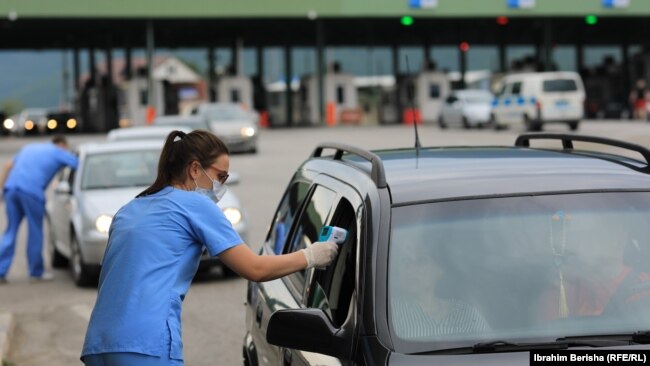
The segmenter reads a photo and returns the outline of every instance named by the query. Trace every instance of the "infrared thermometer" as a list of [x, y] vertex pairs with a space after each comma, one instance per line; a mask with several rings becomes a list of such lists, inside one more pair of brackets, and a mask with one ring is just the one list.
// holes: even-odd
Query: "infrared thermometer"
[[342, 244], [346, 241], [348, 234], [348, 230], [335, 226], [323, 226], [320, 232], [319, 239], [318, 241], [323, 242], [333, 242], [337, 244]]

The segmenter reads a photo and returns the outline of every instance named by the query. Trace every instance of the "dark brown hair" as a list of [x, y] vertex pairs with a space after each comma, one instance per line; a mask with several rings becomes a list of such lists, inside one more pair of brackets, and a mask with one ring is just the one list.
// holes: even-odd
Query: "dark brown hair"
[[68, 144], [66, 137], [63, 135], [58, 134], [58, 135], [53, 136], [52, 140], [51, 138], [52, 143], [57, 144]]
[[181, 131], [175, 130], [168, 135], [159, 159], [157, 177], [152, 185], [135, 197], [141, 197], [156, 193], [165, 187], [170, 185], [174, 182], [184, 181], [186, 178], [186, 167], [193, 161], [198, 161], [204, 169], [210, 165], [220, 156], [224, 154], [229, 155], [229, 151], [226, 145], [215, 135], [205, 130], [196, 130], [187, 134]]

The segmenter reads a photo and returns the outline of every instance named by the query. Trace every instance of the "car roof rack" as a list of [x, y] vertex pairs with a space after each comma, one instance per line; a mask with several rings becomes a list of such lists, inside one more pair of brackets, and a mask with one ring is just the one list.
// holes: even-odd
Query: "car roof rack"
[[332, 160], [341, 160], [344, 153], [353, 154], [362, 158], [370, 162], [372, 167], [370, 175], [375, 184], [379, 188], [383, 188], [387, 186], [383, 162], [379, 156], [367, 150], [344, 144], [336, 143], [326, 143], [318, 144], [311, 157], [321, 157], [324, 149], [332, 149], [336, 150]]
[[520, 147], [530, 147], [530, 140], [536, 139], [561, 140], [564, 149], [574, 149], [573, 142], [576, 141], [594, 143], [617, 147], [633, 151], [639, 153], [644, 157], [646, 164], [650, 166], [650, 150], [640, 145], [630, 143], [618, 140], [593, 136], [564, 134], [546, 133], [532, 133], [528, 134], [523, 134], [518, 136], [515, 142], [515, 146]]

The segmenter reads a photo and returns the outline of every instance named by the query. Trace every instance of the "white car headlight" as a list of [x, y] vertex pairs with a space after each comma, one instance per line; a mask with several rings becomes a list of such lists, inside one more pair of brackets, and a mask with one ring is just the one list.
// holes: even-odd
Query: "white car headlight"
[[236, 208], [229, 207], [224, 209], [223, 208], [223, 212], [226, 217], [231, 223], [233, 226], [237, 224], [241, 221], [242, 217], [241, 211], [240, 210]]
[[3, 123], [4, 127], [8, 130], [12, 130], [14, 128], [15, 124], [13, 120], [11, 119], [5, 119]]
[[107, 215], [103, 214], [98, 217], [97, 218], [95, 222], [97, 231], [101, 233], [108, 233], [110, 226], [112, 222], [112, 216]]
[[245, 127], [241, 129], [240, 132], [243, 137], [250, 137], [254, 136], [256, 132], [254, 128], [250, 127]]

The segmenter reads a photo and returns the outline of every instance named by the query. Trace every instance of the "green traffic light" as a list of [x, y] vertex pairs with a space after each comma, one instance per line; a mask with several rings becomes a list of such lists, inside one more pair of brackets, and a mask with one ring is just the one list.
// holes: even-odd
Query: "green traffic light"
[[587, 15], [585, 18], [585, 23], [589, 25], [594, 25], [598, 23], [598, 17], [594, 15]]
[[414, 20], [413, 17], [409, 16], [403, 16], [401, 19], [401, 24], [404, 26], [411, 26], [414, 24]]

